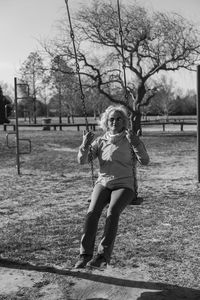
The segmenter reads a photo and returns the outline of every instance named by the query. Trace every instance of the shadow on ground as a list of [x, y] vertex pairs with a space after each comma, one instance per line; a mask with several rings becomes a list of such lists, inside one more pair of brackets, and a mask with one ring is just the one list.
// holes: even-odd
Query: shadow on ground
[[[166, 284], [158, 282], [151, 282], [143, 280], [133, 280], [112, 276], [104, 275], [104, 273], [100, 274], [95, 274], [91, 271], [80, 271], [73, 269], [65, 269], [60, 267], [40, 265], [35, 265], [30, 263], [26, 263], [3, 258], [0, 258], [0, 267], [15, 269], [26, 270], [47, 273], [55, 274], [65, 276], [69, 276], [73, 277], [77, 279], [82, 279], [87, 280], [88, 284], [91, 282], [97, 284], [103, 284], [107, 287], [112, 285], [112, 289], [116, 287], [119, 289], [126, 288], [131, 289], [141, 290], [141, 293], [138, 294], [131, 298], [127, 298], [125, 293], [123, 300], [184, 300], [200, 300], [200, 290], [195, 289], [191, 288], [187, 288], [175, 285], [170, 284]], [[106, 299], [103, 295], [103, 298], [97, 297], [89, 297], [83, 299], [90, 300], [109, 300], [113, 299], [110, 295], [106, 295]], [[134, 292], [130, 294], [134, 296]]]

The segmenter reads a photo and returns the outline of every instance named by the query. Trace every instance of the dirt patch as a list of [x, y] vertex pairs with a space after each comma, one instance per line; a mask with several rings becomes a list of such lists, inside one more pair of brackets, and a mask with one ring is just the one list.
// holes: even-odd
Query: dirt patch
[[0, 288], [1, 294], [9, 294], [16, 293], [22, 288], [29, 288], [33, 287], [35, 283], [40, 282], [42, 278], [42, 274], [35, 272], [25, 271], [12, 269], [2, 268], [0, 270]]
[[174, 285], [167, 284], [163, 284], [159, 282], [151, 282], [149, 273], [145, 268], [141, 266], [138, 268], [127, 268], [121, 269], [108, 267], [103, 273], [97, 271], [92, 273], [89, 280], [79, 280], [73, 288], [70, 300], [71, 299], [76, 300], [90, 300], [94, 299], [105, 300], [155, 300], [196, 300], [200, 299], [200, 291], [195, 290], [186, 288], [179, 287]]
[[181, 287], [176, 285], [152, 281], [148, 272], [146, 266], [142, 266], [133, 268], [119, 268], [108, 266], [106, 270], [102, 271], [94, 270], [73, 270], [62, 268], [55, 268], [48, 267], [48, 272], [40, 272], [5, 268], [1, 268], [0, 273], [0, 282], [1, 292], [0, 299], [9, 300], [17, 299], [30, 300], [36, 299], [49, 300], [98, 300], [158, 300], [200, 300], [200, 291], [190, 288]]
[[143, 287], [139, 285], [139, 282], [145, 282], [149, 280], [149, 277], [146, 271], [141, 269], [121, 269], [113, 268], [108, 266], [108, 268], [104, 272], [100, 271], [93, 271], [90, 276], [90, 280], [84, 279], [78, 280], [72, 290], [71, 297], [73, 299], [81, 300], [92, 299], [99, 299], [120, 300], [122, 299], [127, 300], [131, 299], [133, 300], [138, 298], [145, 289], [141, 288]]
[[26, 300], [31, 299], [54, 300], [63, 299], [64, 295], [62, 292], [62, 287], [57, 283], [55, 281], [53, 277], [46, 280], [46, 273], [43, 273], [35, 271], [20, 270], [13, 268], [0, 268], [0, 299], [21, 299]]

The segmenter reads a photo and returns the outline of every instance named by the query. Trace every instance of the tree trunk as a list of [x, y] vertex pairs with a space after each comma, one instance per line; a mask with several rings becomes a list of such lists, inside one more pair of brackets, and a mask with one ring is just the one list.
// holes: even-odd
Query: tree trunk
[[70, 119], [70, 115], [67, 115], [67, 123], [70, 124], [71, 123]]
[[97, 119], [96, 112], [95, 108], [93, 111], [94, 119], [95, 121]]
[[137, 95], [135, 101], [133, 103], [133, 108], [135, 112], [135, 113], [132, 118], [132, 128], [133, 132], [134, 132], [138, 135], [142, 135], [141, 121], [142, 115], [140, 109], [140, 104], [142, 101], [146, 93], [145, 82], [146, 81], [141, 81], [139, 85], [138, 86], [137, 91]]
[[131, 127], [132, 131], [136, 133], [137, 134], [142, 135], [141, 119], [142, 115], [140, 111], [141, 110], [137, 110], [135, 113], [135, 115], [132, 115], [131, 118]]

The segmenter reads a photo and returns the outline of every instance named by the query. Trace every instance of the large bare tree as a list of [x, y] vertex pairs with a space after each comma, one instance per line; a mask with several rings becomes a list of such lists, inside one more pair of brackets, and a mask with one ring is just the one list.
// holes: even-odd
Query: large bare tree
[[[174, 13], [150, 12], [144, 8], [135, 3], [128, 6], [121, 6], [120, 14], [121, 26], [120, 31], [119, 13], [116, 4], [96, 0], [89, 6], [85, 6], [80, 9], [72, 20], [73, 28], [80, 67], [80, 72], [84, 79], [84, 84], [96, 88], [111, 101], [116, 103], [125, 104], [131, 113], [133, 122], [133, 130], [137, 131], [140, 127], [141, 107], [148, 105], [151, 99], [158, 92], [158, 87], [155, 83], [155, 79], [164, 72], [169, 71], [176, 71], [180, 69], [184, 69], [191, 70], [199, 60], [200, 42], [200, 36], [198, 31], [193, 24], [186, 19], [179, 15]], [[68, 63], [74, 62], [74, 53], [72, 45], [69, 40], [69, 24], [62, 21], [60, 26], [61, 34], [58, 40], [54, 42], [54, 46], [57, 52], [65, 53], [68, 58]], [[126, 87], [125, 84], [124, 69], [126, 77]], [[128, 96], [124, 100], [124, 95]]]

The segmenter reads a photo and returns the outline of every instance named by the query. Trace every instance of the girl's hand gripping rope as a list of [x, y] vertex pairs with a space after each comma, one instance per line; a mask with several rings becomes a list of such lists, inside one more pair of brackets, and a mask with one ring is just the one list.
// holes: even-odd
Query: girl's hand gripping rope
[[[82, 146], [84, 150], [84, 151], [88, 152], [89, 150], [88, 157], [88, 161], [91, 165], [92, 173], [93, 174], [93, 158], [91, 144], [94, 138], [94, 134], [93, 132], [84, 130], [83, 133], [83, 139]], [[93, 180], [92, 178], [93, 184], [94, 187], [94, 178]], [[92, 176], [93, 179], [93, 175]]]
[[139, 137], [139, 133], [137, 134], [136, 134], [132, 131], [131, 130], [127, 130], [127, 135], [126, 135], [129, 142], [129, 143], [135, 147], [139, 144], [140, 141], [138, 135]]
[[83, 134], [83, 139], [82, 144], [83, 148], [88, 149], [92, 142], [94, 138], [94, 133], [90, 131], [85, 131], [84, 129]]

